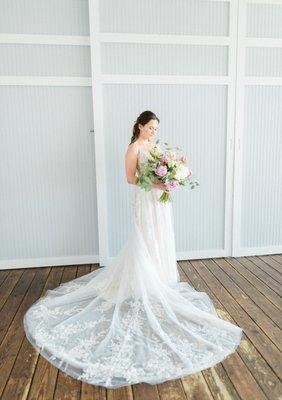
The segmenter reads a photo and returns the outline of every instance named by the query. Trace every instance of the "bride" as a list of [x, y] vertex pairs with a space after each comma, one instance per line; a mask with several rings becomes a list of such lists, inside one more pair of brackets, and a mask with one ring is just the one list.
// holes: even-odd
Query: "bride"
[[219, 318], [209, 296], [204, 292], [198, 292], [186, 282], [180, 282], [176, 260], [172, 208], [171, 203], [162, 203], [157, 200], [165, 188], [162, 183], [155, 181], [150, 191], [146, 191], [136, 184], [140, 166], [150, 156], [149, 151], [160, 120], [150, 111], [145, 111], [139, 115], [133, 129], [133, 135], [125, 155], [125, 166], [127, 182], [133, 186], [132, 218], [132, 231], [123, 247], [117, 255], [111, 265], [99, 269], [49, 290], [27, 310], [23, 320], [25, 332], [28, 339], [41, 355], [58, 368], [75, 378], [94, 385], [100, 385], [110, 389], [142, 382], [155, 384], [193, 374], [216, 364], [235, 351], [242, 337], [242, 329], [238, 326]]

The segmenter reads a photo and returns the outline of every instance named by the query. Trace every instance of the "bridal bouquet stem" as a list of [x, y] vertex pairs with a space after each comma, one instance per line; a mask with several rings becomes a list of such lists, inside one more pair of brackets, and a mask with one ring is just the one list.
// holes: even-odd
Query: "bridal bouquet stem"
[[189, 185], [192, 190], [194, 188], [200, 184], [192, 175], [192, 171], [188, 166], [187, 158], [179, 147], [170, 147], [168, 143], [160, 144], [158, 138], [153, 148], [149, 151], [150, 157], [147, 161], [140, 166], [140, 174], [137, 180], [137, 184], [147, 191], [151, 190], [152, 186], [151, 187], [152, 182], [158, 183], [162, 182], [166, 187], [159, 199], [160, 202], [166, 202], [171, 201], [171, 192], [175, 189], [181, 186], [185, 186]]

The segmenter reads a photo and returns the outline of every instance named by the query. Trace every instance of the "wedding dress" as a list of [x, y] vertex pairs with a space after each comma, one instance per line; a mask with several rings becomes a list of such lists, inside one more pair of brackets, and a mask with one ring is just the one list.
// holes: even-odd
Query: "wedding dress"
[[[209, 296], [204, 292], [198, 292], [186, 282], [180, 282], [176, 261], [172, 209], [171, 203], [162, 203], [158, 201], [162, 191], [156, 188], [147, 192], [136, 185], [130, 185], [133, 189], [132, 216], [132, 231], [127, 241], [110, 266], [103, 267], [48, 291], [28, 309], [24, 317], [24, 327], [27, 338], [42, 356], [58, 368], [75, 378], [91, 384], [114, 388], [142, 382], [154, 384], [181, 377], [210, 367], [221, 361], [237, 349], [242, 336], [242, 329], [238, 326], [219, 318]], [[139, 166], [151, 155], [143, 150], [139, 150]]]

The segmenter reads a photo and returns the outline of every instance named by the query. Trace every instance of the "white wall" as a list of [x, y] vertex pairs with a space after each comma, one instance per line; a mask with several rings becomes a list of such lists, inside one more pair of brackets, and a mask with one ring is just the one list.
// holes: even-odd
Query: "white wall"
[[[123, 158], [136, 116], [145, 109], [151, 109], [161, 118], [158, 136], [171, 144], [177, 144], [186, 150], [201, 185], [195, 192], [178, 191], [174, 196], [174, 208], [177, 258], [182, 259], [276, 253], [282, 251], [281, 210], [281, 134], [281, 98], [280, 93], [281, 81], [273, 78], [279, 76], [281, 61], [281, 46], [282, 0], [276, 0], [170, 1], [93, 0], [90, 4], [90, 39], [94, 62], [92, 66], [94, 99], [104, 99], [95, 110], [96, 140], [99, 182], [98, 205], [100, 215], [99, 228], [100, 258], [104, 264], [109, 264], [126, 239], [131, 227], [129, 210], [130, 198], [124, 181]], [[262, 148], [268, 149], [261, 158]], [[245, 56], [246, 47], [252, 51]], [[266, 46], [271, 49], [259, 49]], [[258, 180], [263, 179], [264, 185]]]
[[282, 103], [282, 1], [240, 0], [238, 27], [238, 38], [235, 139], [238, 144], [235, 153], [234, 176], [233, 252], [236, 256], [282, 253]]
[[[95, 63], [93, 70], [94, 98], [103, 97], [103, 102], [95, 114], [97, 148], [105, 149], [97, 154], [99, 176], [101, 180], [99, 184], [98, 205], [104, 217], [99, 224], [100, 256], [104, 264], [109, 264], [128, 235], [131, 225], [129, 213], [130, 199], [123, 177], [123, 156], [131, 135], [131, 129], [138, 114], [147, 109], [154, 111], [161, 119], [158, 134], [160, 139], [181, 147], [186, 151], [201, 186], [196, 191], [180, 190], [174, 194], [174, 210], [177, 257], [181, 259], [222, 256], [231, 254], [232, 204], [236, 68], [237, 18], [237, 6], [226, 1], [144, 1], [140, 2], [125, 0], [118, 2], [111, 0], [101, 1], [95, 0], [90, 3], [90, 36]], [[118, 190], [115, 182], [122, 182]]]
[[181, 259], [278, 253], [282, 251], [281, 176], [281, 128], [282, 0], [191, 0], [187, 1], [153, 0], [89, 0], [89, 10], [87, 0], [13, 0], [0, 0], [0, 111], [1, 115], [0, 148], [0, 267], [5, 268], [97, 262], [107, 266], [125, 242], [131, 226], [130, 203], [131, 189], [124, 178], [124, 152], [129, 142], [134, 121], [140, 112], [151, 108], [160, 118], [159, 137], [186, 150], [201, 186], [194, 191], [180, 190], [174, 196], [174, 210], [177, 258]]
[[51, 265], [77, 264], [98, 261], [98, 240], [95, 161], [95, 149], [93, 137], [93, 117], [89, 36], [88, 5], [87, 0], [47, 0], [20, 0], [8, 1], [0, 0], [0, 112], [1, 116], [0, 137], [1, 144], [0, 165], [0, 267], [5, 268]]

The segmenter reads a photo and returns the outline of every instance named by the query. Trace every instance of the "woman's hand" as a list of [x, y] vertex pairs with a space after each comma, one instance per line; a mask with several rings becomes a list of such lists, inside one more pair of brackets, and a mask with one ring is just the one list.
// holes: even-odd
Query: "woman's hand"
[[166, 191], [167, 189], [164, 183], [160, 181], [155, 181], [151, 183], [151, 186], [154, 188], [160, 189], [161, 190]]

